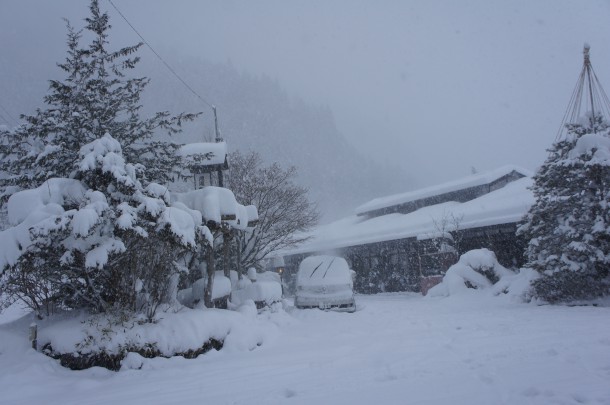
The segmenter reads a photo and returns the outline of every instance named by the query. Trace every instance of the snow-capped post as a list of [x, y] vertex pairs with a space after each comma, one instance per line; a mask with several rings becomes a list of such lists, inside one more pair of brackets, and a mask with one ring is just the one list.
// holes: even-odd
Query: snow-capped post
[[29, 339], [31, 343], [31, 347], [35, 350], [37, 350], [37, 324], [35, 323], [31, 323], [29, 329]]
[[257, 272], [255, 268], [254, 267], [250, 267], [247, 272], [247, 275], [250, 281], [254, 283], [255, 282], [257, 281]]

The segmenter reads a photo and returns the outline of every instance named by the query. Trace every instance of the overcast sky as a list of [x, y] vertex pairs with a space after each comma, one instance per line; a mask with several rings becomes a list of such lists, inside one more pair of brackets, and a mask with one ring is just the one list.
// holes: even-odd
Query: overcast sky
[[[151, 44], [163, 53], [169, 50], [183, 51], [219, 62], [230, 61], [237, 69], [276, 78], [287, 91], [312, 103], [328, 105], [334, 113], [339, 129], [357, 148], [378, 159], [394, 162], [407, 170], [420, 186], [469, 174], [471, 166], [482, 172], [510, 162], [534, 170], [546, 157], [545, 149], [553, 142], [582, 65], [582, 48], [585, 41], [591, 45], [592, 63], [601, 81], [610, 92], [610, 0], [473, 0], [369, 1], [347, 0], [207, 1], [113, 0], [120, 9]], [[41, 63], [52, 64], [64, 56], [65, 29], [59, 17], [66, 16], [78, 25], [87, 12], [85, 0], [0, 0], [1, 46], [37, 49]], [[114, 34], [129, 44], [139, 40], [105, 0], [101, 0], [102, 8], [110, 10]], [[0, 92], [9, 87], [0, 73]], [[20, 60], [2, 61], [1, 67]]]

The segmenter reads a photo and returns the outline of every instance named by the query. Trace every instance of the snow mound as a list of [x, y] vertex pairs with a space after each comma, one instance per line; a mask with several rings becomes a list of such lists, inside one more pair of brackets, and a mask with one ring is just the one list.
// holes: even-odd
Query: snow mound
[[530, 269], [523, 269], [517, 274], [499, 264], [494, 253], [487, 249], [476, 249], [465, 253], [460, 257], [459, 261], [448, 269], [441, 283], [431, 288], [426, 295], [432, 297], [466, 294], [476, 290], [486, 291], [493, 295], [506, 294], [518, 301], [528, 300], [531, 282], [537, 277], [537, 273]]
[[[205, 289], [207, 285], [207, 276], [196, 280], [190, 288], [179, 290], [177, 294], [177, 299], [180, 304], [191, 308], [196, 302], [203, 301]], [[215, 271], [214, 280], [212, 291], [212, 300], [214, 300], [228, 296], [231, 292], [231, 281], [228, 277], [224, 276], [223, 271]]]
[[231, 292], [231, 303], [238, 306], [245, 304], [250, 300], [265, 305], [269, 305], [282, 299], [282, 289], [279, 282], [271, 281], [258, 281], [250, 284], [240, 289], [235, 290]]

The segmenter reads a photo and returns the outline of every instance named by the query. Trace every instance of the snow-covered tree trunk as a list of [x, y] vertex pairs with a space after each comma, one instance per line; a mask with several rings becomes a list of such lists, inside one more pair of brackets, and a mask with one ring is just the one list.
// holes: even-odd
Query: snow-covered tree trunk
[[213, 305], [212, 292], [214, 287], [215, 269], [215, 258], [213, 246], [207, 249], [207, 255], [206, 259], [207, 265], [207, 286], [204, 293], [204, 302], [205, 306], [209, 308], [213, 308], [214, 304]]

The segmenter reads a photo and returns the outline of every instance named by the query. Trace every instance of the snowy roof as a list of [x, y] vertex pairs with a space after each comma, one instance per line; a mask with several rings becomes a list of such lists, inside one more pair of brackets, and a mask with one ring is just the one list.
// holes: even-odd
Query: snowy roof
[[437, 185], [424, 188], [417, 190], [374, 199], [356, 208], [355, 212], [359, 215], [374, 211], [431, 197], [492, 183], [497, 180], [514, 172], [518, 173], [526, 177], [532, 176], [531, 172], [522, 168], [511, 165], [507, 165], [491, 171], [483, 173], [479, 173], [459, 179]]
[[296, 248], [282, 253], [286, 255], [303, 253], [320, 252], [326, 252], [334, 249], [384, 241], [415, 237], [421, 239], [431, 238], [438, 234], [438, 230], [434, 223], [447, 219], [455, 218], [459, 219], [459, 229], [467, 229], [516, 222], [522, 218], [534, 202], [534, 197], [529, 188], [532, 184], [532, 178], [526, 177], [514, 181], [499, 189], [469, 201], [461, 203], [452, 201], [422, 208], [407, 214], [393, 213], [370, 218], [354, 215], [320, 227], [305, 236], [312, 236], [308, 241]]
[[186, 144], [179, 148], [178, 155], [187, 158], [197, 155], [204, 155], [209, 154], [208, 158], [201, 163], [203, 165], [219, 165], [224, 164], [227, 153], [227, 144], [224, 142], [203, 142]]

